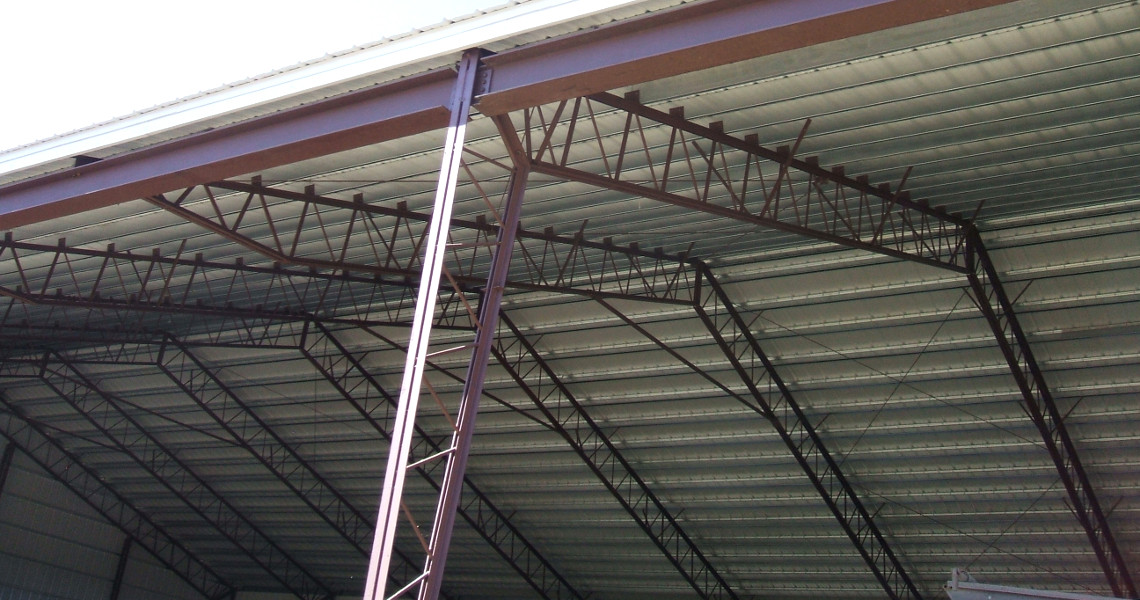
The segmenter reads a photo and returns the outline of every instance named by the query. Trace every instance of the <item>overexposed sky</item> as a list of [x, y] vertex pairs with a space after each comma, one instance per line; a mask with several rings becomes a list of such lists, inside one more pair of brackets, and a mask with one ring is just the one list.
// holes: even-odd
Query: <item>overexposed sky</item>
[[16, 0], [4, 4], [4, 29], [0, 39], [0, 151], [47, 138], [318, 57], [502, 4], [504, 0], [198, 0], [186, 3], [155, 0], [45, 1]]

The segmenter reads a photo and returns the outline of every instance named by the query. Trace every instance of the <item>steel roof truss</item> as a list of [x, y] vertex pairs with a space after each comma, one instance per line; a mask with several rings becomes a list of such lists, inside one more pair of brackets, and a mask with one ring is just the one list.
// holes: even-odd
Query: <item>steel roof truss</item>
[[1026, 413], [1037, 428], [1056, 467], [1067, 494], [1070, 508], [1083, 528], [1113, 593], [1118, 596], [1137, 597], [1137, 589], [1128, 567], [1128, 562], [1118, 547], [1110, 525], [1065, 424], [1065, 415], [1056, 404], [1033, 353], [1027, 337], [1018, 320], [1012, 303], [1002, 285], [995, 267], [976, 228], [971, 228], [967, 237], [968, 276], [972, 298], [989, 324], [1022, 394]]
[[185, 345], [172, 336], [166, 336], [155, 365], [231, 438], [238, 445], [259, 461], [298, 497], [364, 556], [368, 556], [369, 544], [374, 525], [333, 486], [290, 444], [279, 435], [263, 420], [224, 382]]
[[[660, 250], [646, 251], [636, 247], [618, 247], [608, 238], [600, 242], [584, 239], [584, 228], [570, 236], [557, 235], [552, 228], [541, 231], [517, 230], [515, 251], [522, 264], [511, 273], [506, 285], [513, 289], [608, 295], [614, 297], [638, 296], [645, 300], [678, 301], [693, 276], [683, 255], [666, 255]], [[224, 181], [204, 186], [321, 207], [351, 211], [350, 222], [360, 219], [376, 230], [367, 240], [376, 264], [398, 266], [390, 273], [409, 280], [418, 274], [418, 261], [392, 256], [399, 248], [421, 248], [431, 214], [412, 211], [401, 203], [395, 208], [367, 203], [358, 195], [350, 202], [316, 194], [311, 185], [302, 193], [266, 186], [256, 181], [252, 184]], [[457, 265], [478, 265], [478, 251], [493, 247], [497, 226], [481, 215], [474, 220], [452, 219], [452, 228], [475, 239], [462, 245], [471, 253], [460, 254], [461, 245], [455, 243], [450, 251]], [[464, 286], [480, 287], [486, 279], [469, 268], [456, 270], [451, 275]], [[353, 260], [337, 259], [331, 267], [337, 269], [366, 272], [376, 267]], [[264, 245], [251, 240], [244, 244], [275, 260], [285, 259], [285, 263], [304, 264], [291, 257], [282, 257]], [[300, 212], [315, 214], [320, 208], [302, 208]], [[472, 179], [473, 188], [479, 188], [479, 181]], [[385, 234], [379, 231], [381, 218]]]
[[750, 391], [753, 402], [744, 403], [769, 420], [789, 449], [889, 597], [896, 599], [921, 599], [922, 596], [839, 466], [825, 446], [822, 439], [791, 394], [771, 362], [763, 352], [748, 326], [708, 267], [701, 265], [702, 283], [696, 305], [698, 314]]
[[[753, 224], [963, 272], [964, 268], [964, 219], [911, 200], [908, 192], [902, 190], [906, 178], [892, 191], [889, 185], [873, 186], [865, 177], [849, 178], [842, 167], [823, 168], [815, 158], [798, 159], [796, 152], [806, 133], [806, 124], [794, 146], [771, 150], [760, 146], [755, 135], [741, 139], [726, 133], [718, 122], [706, 128], [685, 119], [681, 107], [666, 113], [640, 104], [635, 92], [623, 98], [607, 93], [559, 102], [549, 114], [540, 106], [522, 111], [523, 138], [535, 172], [663, 202]], [[613, 108], [625, 114], [624, 125], [617, 134], [608, 134], [598, 115]], [[579, 159], [590, 156], [593, 167]]]
[[[457, 508], [458, 513], [483, 537], [540, 596], [549, 600], [583, 597], [538, 549], [534, 546], [499, 508], [465, 475], [462, 482], [467, 495]], [[340, 343], [328, 328], [318, 322], [307, 329], [301, 352], [326, 379], [387, 442], [392, 442], [388, 427], [397, 402], [367, 370], [356, 356]], [[416, 465], [414, 470], [438, 492], [442, 486], [438, 472], [441, 462], [419, 460], [441, 453], [445, 446], [417, 424], [410, 458]], [[375, 416], [383, 407], [381, 419]]]
[[206, 563], [115, 490], [104, 477], [93, 470], [44, 431], [42, 425], [24, 415], [21, 409], [1, 394], [0, 401], [4, 409], [0, 413], [0, 432], [10, 443], [9, 448], [18, 448], [48, 474], [70, 490], [111, 524], [122, 531], [192, 588], [208, 599], [220, 599], [233, 593], [234, 587], [210, 568]]
[[736, 593], [665, 506], [623, 456], [604, 431], [589, 415], [518, 327], [504, 313], [499, 320], [506, 328], [499, 337], [493, 353], [500, 364], [531, 399], [554, 427], [664, 554], [682, 576], [704, 600], [737, 599]]
[[41, 380], [99, 431], [109, 438], [117, 449], [127, 455], [165, 487], [292, 593], [303, 600], [316, 600], [333, 597], [333, 592], [286, 552], [191, 469], [188, 465], [118, 406], [112, 396], [101, 389], [61, 355], [53, 352], [46, 355], [39, 371]]
[[[90, 331], [84, 338], [84, 358], [69, 357], [70, 363], [156, 365], [228, 433], [228, 440], [252, 454], [367, 558], [369, 550], [364, 542], [374, 527], [263, 422], [204, 363], [190, 352], [188, 344], [167, 334], [135, 334], [122, 341], [109, 340], [104, 336], [120, 332]], [[457, 511], [544, 599], [583, 598], [495, 504], [469, 478], [464, 480], [468, 495]], [[392, 438], [385, 427], [397, 402], [320, 321], [306, 320], [299, 350], [387, 442]], [[399, 587], [420, 573], [406, 553], [396, 550], [398, 557], [390, 577]], [[413, 448], [412, 457], [437, 454], [443, 445], [417, 426], [418, 441]], [[440, 487], [436, 470], [441, 463], [432, 461], [415, 468], [438, 491]], [[278, 341], [269, 347], [299, 349]], [[291, 480], [304, 470], [301, 487]], [[382, 405], [388, 414], [378, 420], [376, 414]], [[36, 334], [30, 330], [23, 329], [22, 337]], [[265, 348], [265, 343], [242, 347]], [[207, 341], [194, 346], [215, 346]], [[39, 333], [56, 332], [53, 327]], [[27, 365], [37, 361], [20, 361]]]
[[[300, 321], [315, 317], [323, 321], [350, 324], [387, 324], [410, 323], [413, 300], [411, 285], [401, 278], [382, 280], [374, 276], [362, 276], [347, 270], [336, 272], [273, 265], [269, 267], [251, 265], [240, 259], [231, 263], [205, 260], [202, 254], [190, 257], [163, 255], [157, 247], [149, 255], [120, 251], [111, 246], [106, 251], [68, 246], [63, 239], [55, 246], [14, 241], [9, 237], [0, 243], [0, 258], [7, 256], [25, 284], [14, 289], [0, 287], [0, 294], [31, 304], [89, 308], [115, 308], [230, 318]], [[456, 324], [461, 316], [453, 307], [457, 301], [453, 292], [442, 305], [453, 309], [439, 312], [436, 327], [470, 329]], [[18, 258], [40, 252], [51, 257], [53, 269], [26, 269]]]

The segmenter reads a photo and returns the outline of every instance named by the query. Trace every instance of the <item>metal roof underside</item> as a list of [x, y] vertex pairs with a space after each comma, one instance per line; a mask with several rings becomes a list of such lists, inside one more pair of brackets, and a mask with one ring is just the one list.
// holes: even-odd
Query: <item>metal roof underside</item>
[[[632, 249], [642, 262], [676, 266], [684, 255], [707, 263], [924, 598], [938, 598], [952, 567], [968, 567], [982, 582], [1112, 594], [999, 345], [963, 273], [534, 171], [523, 208], [523, 230], [592, 242], [615, 249], [602, 295], [509, 287], [502, 309], [739, 598], [883, 598], [885, 592], [768, 419], [749, 402], [749, 390], [692, 304], [647, 300], [637, 287], [619, 287]], [[612, 90], [665, 113], [683, 106], [685, 120], [777, 148], [897, 189], [975, 221], [1127, 563], [1140, 576], [1140, 99], [1140, 13], [1135, 2], [1038, 2], [1027, 0]], [[202, 493], [162, 484], [112, 440], [143, 452], [159, 443], [333, 593], [359, 595], [368, 559], [224, 428], [256, 418], [367, 519], [374, 519], [387, 448], [383, 435], [319, 370], [350, 356], [394, 397], [399, 389], [408, 329], [378, 307], [400, 306], [404, 324], [414, 295], [399, 276], [285, 264], [142, 199], [19, 226], [0, 250], [3, 355], [0, 389], [6, 404], [37, 423], [221, 576], [250, 590], [283, 591], [281, 581], [240, 551], [180, 498]], [[504, 366], [492, 359], [467, 475], [583, 597], [690, 599], [696, 592], [565, 439], [553, 430]], [[232, 185], [190, 188], [181, 205], [202, 215], [224, 214], [246, 239], [319, 261], [342, 255], [377, 268], [381, 234], [397, 240], [390, 257], [414, 268], [415, 249], [395, 230], [423, 225], [394, 213], [430, 215], [444, 132], [435, 130], [233, 177]], [[634, 145], [621, 176], [638, 185], [658, 176], [671, 129], [594, 100], [566, 157], [575, 170], [606, 174], [623, 135]], [[532, 598], [537, 594], [463, 519], [458, 520], [443, 590], [461, 598]], [[475, 112], [469, 126], [455, 217], [474, 224], [506, 190], [508, 154], [492, 120]], [[246, 193], [250, 185], [390, 210], [365, 220], [347, 204], [319, 206], [302, 221], [297, 199]], [[405, 496], [410, 512], [429, 522], [437, 495], [421, 478], [409, 477]], [[217, 420], [191, 399], [183, 384], [207, 398], [238, 398], [249, 414]], [[512, 277], [521, 278], [542, 259], [543, 242], [533, 238], [513, 262]], [[425, 395], [421, 426], [443, 440], [451, 430]], [[433, 369], [427, 377], [445, 402], [456, 401], [460, 383]], [[88, 420], [67, 401], [117, 405], [117, 412]], [[572, 104], [530, 111], [530, 123], [570, 118]], [[469, 341], [469, 329], [437, 330], [434, 348]], [[467, 356], [450, 352], [433, 364], [461, 376]], [[742, 175], [740, 155], [725, 152], [722, 173]], [[678, 188], [717, 187], [693, 176]], [[674, 146], [701, 161], [697, 143]], [[457, 242], [475, 240], [470, 228], [453, 233]], [[524, 110], [509, 116], [524, 131]], [[253, 198], [240, 227], [233, 220]], [[486, 276], [480, 257], [470, 273]]]

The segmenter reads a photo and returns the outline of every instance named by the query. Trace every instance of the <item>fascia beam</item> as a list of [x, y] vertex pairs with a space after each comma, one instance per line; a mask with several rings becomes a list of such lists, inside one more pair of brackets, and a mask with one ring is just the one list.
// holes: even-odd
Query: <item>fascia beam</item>
[[491, 71], [488, 84], [477, 99], [476, 108], [485, 115], [497, 115], [553, 101], [587, 95], [741, 61], [1011, 2], [1010, 0], [724, 0], [699, 2], [501, 53], [484, 59], [484, 63]]
[[[748, 2], [713, 0], [659, 12], [585, 32], [522, 47], [485, 58], [484, 77], [476, 108], [486, 115], [495, 115], [552, 101], [576, 97], [748, 59], [1001, 4], [1012, 0], [755, 0]], [[455, 75], [453, 69], [442, 69], [177, 139], [96, 162], [0, 187], [0, 231], [165, 192], [173, 189], [226, 178], [444, 127]]]
[[308, 105], [193, 135], [0, 188], [0, 231], [158, 194], [204, 182], [213, 181], [445, 127], [455, 74], [450, 68], [427, 73]]

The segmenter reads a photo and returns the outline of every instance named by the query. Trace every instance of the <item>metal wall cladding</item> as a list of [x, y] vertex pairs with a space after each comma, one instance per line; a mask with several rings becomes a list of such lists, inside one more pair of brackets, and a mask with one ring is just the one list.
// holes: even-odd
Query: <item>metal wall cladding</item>
[[[23, 454], [17, 450], [0, 497], [0, 554], [0, 600], [104, 600], [109, 597], [119, 562], [124, 535], [98, 515], [71, 491], [43, 472]], [[130, 552], [119, 596], [121, 600], [145, 599], [180, 600], [196, 600], [201, 598], [180, 579], [137, 546]]]

